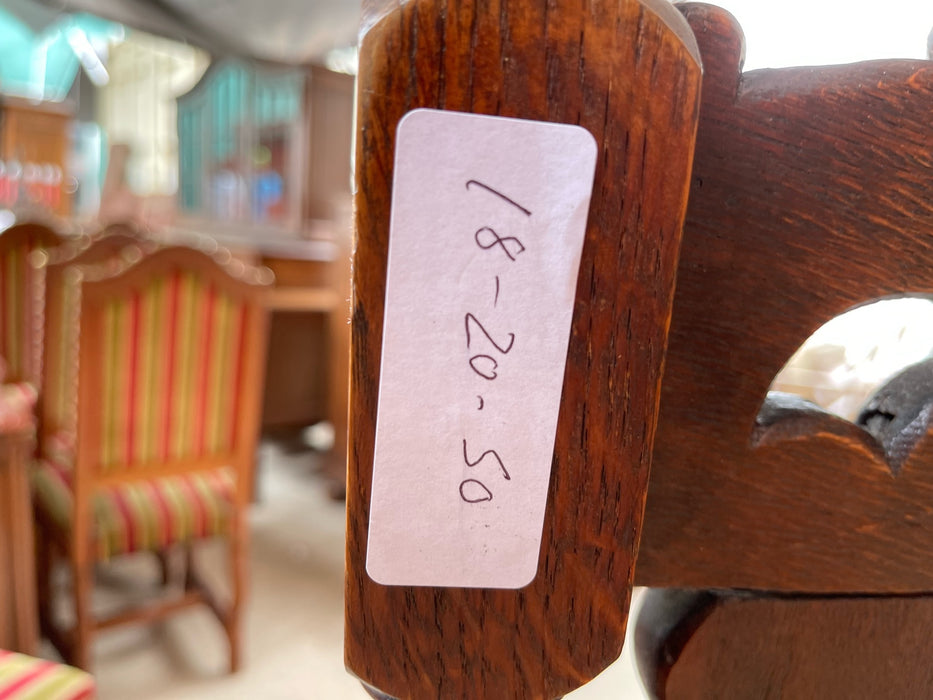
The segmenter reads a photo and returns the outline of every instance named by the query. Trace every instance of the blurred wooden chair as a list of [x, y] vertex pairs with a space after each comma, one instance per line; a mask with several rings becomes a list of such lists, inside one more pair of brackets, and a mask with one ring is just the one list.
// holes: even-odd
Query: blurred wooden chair
[[[176, 247], [114, 257], [96, 265], [70, 265], [60, 273], [62, 292], [49, 300], [59, 308], [50, 311], [48, 346], [62, 348], [61, 358], [48, 363], [49, 391], [44, 395], [40, 443], [41, 459], [33, 476], [42, 546], [39, 553], [40, 615], [49, 637], [76, 666], [89, 668], [91, 640], [98, 631], [127, 622], [155, 620], [192, 604], [206, 603], [222, 622], [229, 639], [232, 671], [240, 666], [240, 619], [247, 588], [248, 533], [245, 513], [255, 457], [267, 320], [260, 297], [271, 276], [234, 262], [226, 267], [200, 251]], [[182, 544], [188, 555], [184, 595], [97, 620], [90, 606], [95, 562], [139, 551], [163, 551]], [[232, 591], [229, 604], [207, 588], [193, 568], [191, 541], [216, 536], [229, 538]], [[72, 570], [75, 623], [68, 631], [57, 626], [51, 613], [49, 577], [56, 554], [64, 554]]]
[[825, 322], [854, 307], [875, 299], [933, 293], [933, 121], [933, 63], [922, 61], [875, 61], [850, 65], [741, 72], [744, 39], [735, 19], [719, 8], [691, 3], [680, 6], [699, 42], [704, 68], [701, 110], [641, 545], [636, 567], [635, 584], [654, 587], [637, 622], [639, 655], [646, 685], [656, 698], [916, 698], [933, 696], [933, 677], [924, 653], [933, 621], [933, 443], [928, 434], [932, 396], [916, 403], [915, 441], [907, 455], [893, 454], [869, 431], [809, 404], [768, 393], [774, 377], [802, 343]]

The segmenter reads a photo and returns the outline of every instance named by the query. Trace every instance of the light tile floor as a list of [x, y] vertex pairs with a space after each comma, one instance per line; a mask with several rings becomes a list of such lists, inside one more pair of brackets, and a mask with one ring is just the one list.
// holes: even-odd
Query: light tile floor
[[[236, 675], [226, 675], [226, 641], [216, 620], [204, 610], [195, 609], [155, 626], [125, 628], [100, 635], [94, 649], [100, 700], [220, 700], [237, 699], [288, 700], [302, 698], [365, 700], [368, 696], [344, 668], [342, 655], [343, 633], [343, 558], [345, 518], [343, 504], [328, 498], [326, 484], [314, 474], [315, 454], [305, 451], [290, 452], [271, 442], [262, 447], [260, 487], [261, 500], [252, 513], [251, 602], [247, 613], [245, 668]], [[627, 645], [623, 657], [593, 681], [567, 697], [576, 700], [632, 700], [645, 698]], [[104, 607], [112, 601], [114, 588], [124, 592], [128, 581], [139, 580], [141, 574], [155, 580], [155, 563], [142, 558], [103, 572], [95, 603]], [[222, 572], [225, 559], [223, 547], [207, 546], [200, 551], [206, 574]]]

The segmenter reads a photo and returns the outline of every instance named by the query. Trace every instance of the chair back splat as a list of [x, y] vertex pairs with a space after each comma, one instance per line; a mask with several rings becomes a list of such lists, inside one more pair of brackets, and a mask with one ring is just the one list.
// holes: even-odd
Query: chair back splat
[[[536, 0], [468, 1], [415, 0], [366, 5], [360, 59], [356, 169], [356, 246], [353, 270], [353, 316], [345, 648], [347, 667], [376, 692], [407, 698], [559, 697], [593, 678], [620, 654], [625, 632], [633, 566], [638, 544], [681, 227], [693, 151], [700, 75], [694, 40], [681, 16], [665, 1], [543, 3]], [[520, 589], [381, 585], [368, 576], [366, 565], [385, 305], [390, 213], [397, 126], [404, 115], [417, 107], [579, 125], [593, 134], [597, 150], [595, 180], [577, 282], [538, 566], [531, 583]], [[456, 475], [473, 473], [455, 456], [450, 468]], [[423, 391], [413, 374], [409, 391]], [[500, 163], [504, 175], [513, 163]]]
[[903, 593], [929, 591], [933, 585], [933, 509], [932, 441], [921, 441], [899, 469], [893, 468], [879, 441], [853, 423], [821, 410], [781, 409], [766, 399], [772, 380], [804, 341], [828, 320], [869, 301], [908, 294], [933, 295], [933, 198], [929, 195], [933, 174], [933, 61], [886, 60], [820, 68], [802, 67], [741, 73], [744, 37], [734, 18], [720, 8], [690, 2], [681, 6], [700, 41], [705, 73], [690, 202], [685, 223], [637, 583], [656, 587], [741, 588], [819, 593]]
[[663, 698], [933, 698], [933, 675], [926, 655], [933, 623], [933, 442], [930, 438], [929, 360], [888, 382], [874, 416], [888, 427], [867, 429], [799, 398], [768, 392], [776, 375], [803, 343], [826, 322], [855, 307], [880, 298], [933, 294], [933, 62], [899, 60], [741, 72], [744, 37], [734, 18], [720, 8], [690, 2], [680, 6], [699, 41], [705, 73], [692, 183], [686, 218], [636, 583], [657, 588], [647, 593], [635, 630], [640, 665], [648, 692]]

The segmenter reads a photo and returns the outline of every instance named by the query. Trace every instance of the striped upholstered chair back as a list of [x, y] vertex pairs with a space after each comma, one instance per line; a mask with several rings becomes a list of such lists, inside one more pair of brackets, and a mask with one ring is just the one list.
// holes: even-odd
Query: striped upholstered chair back
[[40, 378], [42, 338], [42, 278], [35, 274], [29, 260], [34, 251], [53, 248], [62, 244], [62, 238], [47, 226], [37, 223], [23, 223], [15, 225], [0, 233], [0, 356], [6, 361], [7, 369], [6, 381], [11, 383], [28, 382], [38, 387]]
[[[74, 425], [71, 419], [74, 409], [74, 377], [69, 378], [69, 365], [75, 366], [74, 348], [69, 346], [71, 334], [65, 332], [66, 326], [74, 327], [76, 309], [67, 307], [76, 298], [77, 286], [65, 283], [69, 270], [75, 266], [109, 264], [111, 268], [124, 266], [141, 255], [150, 253], [159, 248], [157, 244], [143, 238], [134, 232], [113, 227], [98, 235], [84, 238], [75, 245], [58, 247], [43, 258], [36, 257], [32, 260], [35, 275], [44, 276], [45, 298], [45, 326], [42, 367], [42, 384], [46, 399], [39, 405], [39, 426], [42, 434], [63, 437], [62, 431], [70, 430], [73, 436]], [[66, 325], [64, 315], [66, 307], [72, 314], [70, 323]]]
[[235, 467], [239, 478], [248, 480], [256, 443], [266, 334], [261, 279], [237, 279], [208, 255], [189, 248], [170, 248], [128, 259], [119, 257], [94, 266], [79, 266], [64, 270], [61, 317], [63, 333], [60, 347], [71, 352], [59, 362], [56, 392], [50, 393], [47, 434], [66, 431], [75, 442], [75, 490], [85, 478], [107, 481], [149, 477], [196, 468], [206, 470], [223, 466]]

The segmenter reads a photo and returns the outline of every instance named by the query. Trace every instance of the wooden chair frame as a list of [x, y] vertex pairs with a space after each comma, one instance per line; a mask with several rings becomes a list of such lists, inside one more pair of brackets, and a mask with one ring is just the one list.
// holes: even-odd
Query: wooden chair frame
[[[642, 444], [654, 457], [634, 582], [665, 590], [650, 595], [638, 630], [649, 689], [662, 697], [929, 697], [933, 688], [928, 662], [914, 651], [927, 640], [933, 615], [933, 507], [933, 441], [928, 421], [905, 461], [895, 463], [879, 441], [861, 427], [819, 410], [761, 411], [773, 378], [803, 341], [826, 321], [867, 300], [912, 294], [931, 295], [933, 208], [929, 191], [933, 166], [933, 62], [883, 61], [819, 68], [805, 67], [742, 73], [743, 37], [734, 18], [718, 7], [686, 2], [678, 6], [700, 48], [704, 71], [699, 121], [654, 448], [649, 430]], [[492, 22], [471, 3], [368, 1], [364, 5], [360, 82], [350, 469], [348, 487], [347, 663], [376, 696], [553, 697], [576, 686], [611, 655], [603, 645], [613, 632], [586, 626], [598, 618], [581, 593], [562, 586], [566, 572], [599, 591], [588, 511], [610, 503], [628, 486], [618, 474], [595, 476], [594, 445], [608, 439], [617, 456], [633, 446], [631, 430], [617, 438], [601, 426], [583, 431], [578, 454], [563, 453], [559, 427], [549, 516], [572, 519], [552, 541], [546, 524], [543, 553], [554, 568], [512, 600], [504, 592], [377, 586], [364, 571], [376, 404], [394, 126], [407, 108], [426, 107], [572, 122], [598, 110], [586, 101], [606, 86], [566, 90], [560, 59], [577, 47], [548, 45], [564, 35], [592, 42], [599, 28], [551, 21], [567, 8], [550, 3], [543, 19], [521, 3], [495, 2]], [[651, 53], [652, 30], [628, 37], [610, 22], [626, 44], [588, 52], [572, 71], [574, 89], [600, 59]], [[644, 308], [621, 296], [578, 333], [596, 345], [588, 366], [597, 366], [601, 323], [618, 330], [612, 310]], [[594, 379], [587, 399], [594, 415], [631, 390], [605, 374]], [[638, 551], [638, 531], [606, 538], [619, 557]], [[570, 350], [563, 409], [572, 411], [576, 355]], [[595, 220], [602, 233], [631, 225], [623, 207], [611, 218]], [[546, 76], [535, 76], [534, 49], [549, 49]], [[632, 167], [602, 181], [605, 188], [632, 183]], [[626, 597], [606, 594], [624, 629]], [[671, 81], [652, 79], [652, 96], [658, 105]], [[561, 654], [568, 639], [587, 653], [584, 660]], [[624, 197], [627, 206], [651, 187], [649, 179]], [[615, 69], [609, 82], [615, 88], [635, 71]], [[628, 518], [625, 501], [618, 500], [613, 517]], [[606, 161], [625, 150], [607, 142]], [[617, 128], [632, 111], [605, 120]], [[590, 613], [586, 624], [574, 621], [580, 608]], [[520, 84], [513, 83], [512, 66], [521, 66]], [[657, 407], [649, 401], [635, 404], [638, 411]], [[468, 83], [459, 69], [469, 64]]]
[[28, 468], [33, 454], [35, 436], [32, 429], [11, 433], [0, 433], [0, 499], [6, 507], [0, 509], [0, 562], [9, 567], [0, 577], [0, 618], [8, 611], [12, 612], [12, 619], [0, 619], [0, 636], [15, 650], [28, 654], [36, 654], [39, 639], [36, 615], [36, 584], [33, 546], [34, 532], [29, 496]]
[[[241, 610], [246, 596], [249, 535], [245, 516], [257, 445], [267, 326], [267, 316], [260, 297], [266, 279], [259, 273], [242, 274], [250, 284], [234, 278], [206, 254], [187, 248], [164, 248], [136, 262], [121, 263], [115, 272], [102, 266], [75, 266], [68, 273], [80, 276], [80, 347], [78, 351], [77, 432], [72, 488], [74, 500], [70, 536], [62, 534], [39, 513], [43, 531], [59, 534], [46, 542], [39, 552], [40, 615], [45, 633], [73, 664], [86, 669], [90, 667], [90, 644], [95, 632], [126, 623], [156, 620], [194, 604], [207, 604], [224, 626], [231, 647], [231, 671], [240, 668]], [[100, 363], [104, 303], [114, 295], [129, 294], [152, 277], [180, 268], [193, 271], [232, 298], [245, 302], [244, 354], [242, 364], [240, 409], [236, 419], [236, 440], [231, 453], [205, 459], [143, 464], [129, 470], [105, 475], [99, 468], [101, 414], [98, 390], [107, 369]], [[191, 567], [190, 544], [186, 546], [188, 565], [184, 594], [179, 600], [168, 600], [99, 620], [92, 619], [91, 602], [95, 558], [91, 500], [97, 487], [231, 466], [237, 474], [230, 532], [233, 591], [230, 603], [225, 606], [210, 590]], [[73, 575], [76, 625], [66, 633], [52, 625], [48, 581], [55, 550], [67, 556]], [[49, 439], [53, 427], [45, 425], [43, 439]]]

